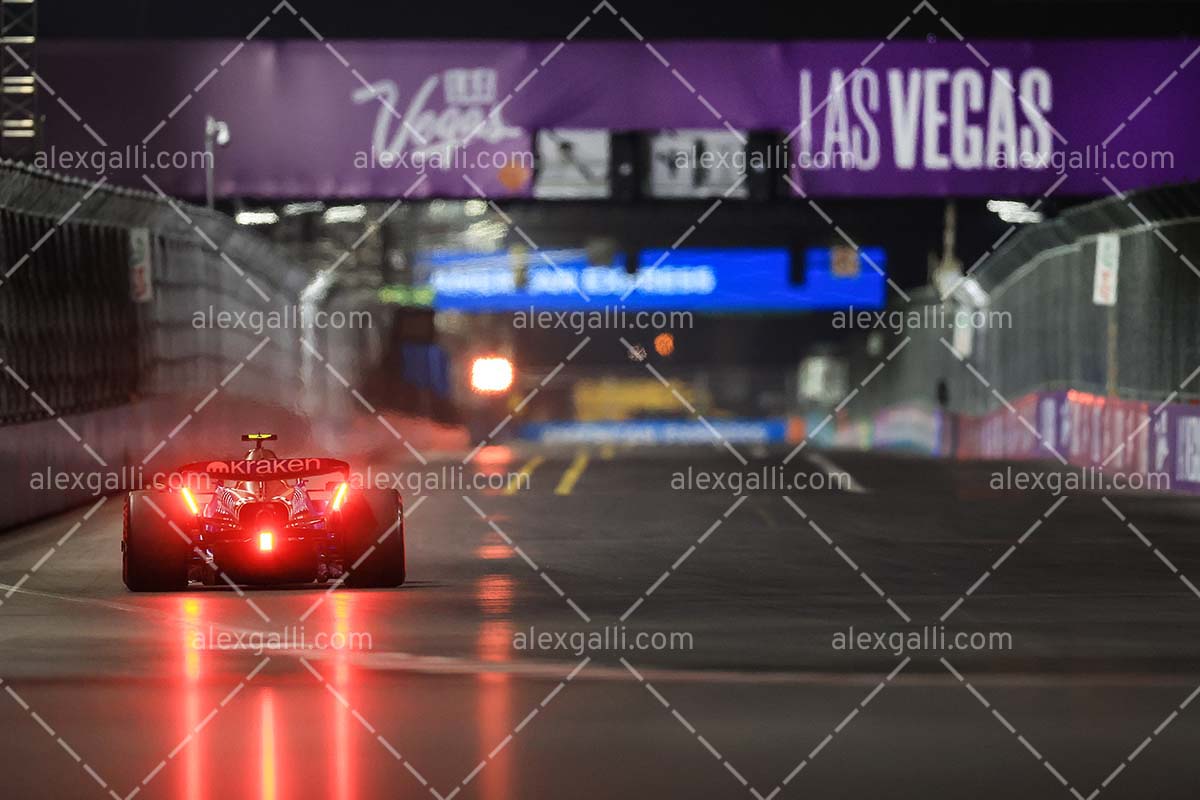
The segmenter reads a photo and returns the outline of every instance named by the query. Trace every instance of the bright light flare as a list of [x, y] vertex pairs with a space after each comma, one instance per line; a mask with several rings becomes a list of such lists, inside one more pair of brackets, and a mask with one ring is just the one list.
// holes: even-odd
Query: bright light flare
[[274, 550], [275, 544], [275, 536], [273, 532], [269, 531], [260, 531], [257, 537], [259, 552], [268, 552]]
[[189, 510], [194, 516], [198, 516], [200, 513], [199, 505], [194, 495], [190, 489], [184, 486], [180, 491], [182, 497]]
[[351, 223], [363, 221], [367, 213], [366, 205], [361, 205], [349, 206], [335, 206], [328, 208], [324, 211], [322, 219], [325, 224]]
[[502, 357], [479, 357], [472, 362], [470, 373], [470, 384], [473, 391], [484, 394], [505, 392], [512, 387], [514, 379], [514, 368], [512, 363], [509, 359]]
[[235, 222], [240, 225], [248, 226], [265, 225], [271, 225], [277, 223], [279, 220], [278, 214], [273, 211], [269, 210], [250, 210], [238, 212], [235, 216]]
[[1022, 224], [1037, 223], [1043, 221], [1045, 215], [1040, 211], [1021, 201], [989, 200], [986, 205], [988, 210], [998, 214], [1003, 222], [1014, 224]]

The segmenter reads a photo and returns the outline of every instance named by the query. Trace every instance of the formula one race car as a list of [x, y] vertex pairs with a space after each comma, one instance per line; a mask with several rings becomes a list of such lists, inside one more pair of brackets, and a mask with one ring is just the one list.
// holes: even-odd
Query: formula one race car
[[[273, 434], [245, 434], [241, 440], [255, 442], [245, 459], [204, 461], [184, 465], [176, 471], [179, 487], [131, 491], [125, 499], [122, 544], [123, 581], [131, 591], [168, 591], [185, 589], [189, 583], [282, 584], [339, 581], [350, 587], [371, 588], [400, 586], [406, 578], [402, 499], [396, 490], [351, 488], [347, 462], [328, 458], [279, 458], [262, 444], [276, 438]], [[317, 490], [308, 486], [310, 478], [338, 474], [342, 478]], [[187, 484], [206, 484], [196, 489]]]

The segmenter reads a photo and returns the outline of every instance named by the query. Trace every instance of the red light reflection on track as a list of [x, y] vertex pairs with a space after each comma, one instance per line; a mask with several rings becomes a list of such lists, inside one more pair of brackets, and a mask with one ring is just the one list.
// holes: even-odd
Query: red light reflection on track
[[[506, 800], [512, 796], [512, 765], [506, 749], [493, 759], [490, 755], [511, 731], [513, 725], [511, 676], [502, 671], [485, 671], [478, 674], [477, 715], [478, 746], [481, 758], [488, 760], [488, 765], [478, 776], [479, 795], [486, 800]], [[514, 580], [507, 575], [490, 574], [482, 577], [475, 583], [475, 599], [481, 610], [492, 619], [485, 619], [480, 626], [476, 644], [479, 660], [492, 663], [510, 662], [513, 627], [510, 619], [514, 590]]]
[[514, 592], [514, 581], [510, 576], [498, 574], [488, 574], [478, 579], [475, 584], [475, 599], [481, 611], [490, 617], [507, 617], [511, 611]]
[[476, 556], [484, 560], [502, 560], [512, 558], [512, 550], [508, 545], [502, 544], [482, 544], [477, 547], [475, 552]]
[[201, 650], [197, 645], [197, 638], [202, 635], [201, 602], [198, 598], [184, 598], [181, 603], [183, 615], [185, 619], [184, 654], [183, 658], [185, 677], [190, 685], [195, 683], [200, 677]]
[[278, 782], [275, 705], [273, 689], [269, 687], [262, 690], [259, 696], [260, 714], [260, 728], [261, 800], [278, 800]]
[[509, 463], [514, 459], [514, 454], [510, 447], [502, 445], [490, 445], [480, 450], [473, 461], [481, 471], [485, 471], [485, 468], [501, 466]]
[[[340, 800], [352, 800], [356, 794], [355, 773], [353, 768], [351, 750], [351, 711], [336, 698], [330, 695], [334, 720], [334, 741], [333, 752], [334, 762], [332, 772], [334, 783], [332, 795]], [[357, 598], [353, 593], [334, 592], [330, 597], [334, 619], [334, 632], [346, 636], [351, 630], [352, 613]], [[333, 682], [340, 695], [352, 704], [351, 695], [351, 674], [346, 651], [338, 651], [336, 658]]]
[[[192, 732], [201, 720], [200, 682], [203, 652], [200, 648], [198, 639], [202, 634], [204, 622], [202, 601], [197, 598], [182, 598], [181, 611], [184, 619], [183, 654], [182, 662], [183, 678], [182, 738]], [[206, 783], [203, 773], [203, 749], [198, 735], [186, 746], [182, 776], [184, 785], [178, 795], [189, 800], [203, 800]]]
[[[175, 741], [189, 740], [176, 756], [175, 775], [158, 779], [172, 781], [172, 787], [162, 795], [183, 800], [214, 800], [224, 795], [270, 800], [282, 800], [312, 794], [334, 800], [356, 800], [363, 788], [361, 771], [364, 745], [373, 744], [356, 732], [362, 727], [350, 710], [331, 692], [315, 683], [305, 671], [300, 673], [299, 693], [291, 683], [272, 686], [261, 674], [225, 707], [217, 704], [231, 684], [243, 679], [249, 661], [242, 655], [207, 650], [204, 641], [215, 633], [239, 633], [212, 621], [224, 599], [200, 595], [171, 600], [182, 621], [182, 642], [176, 667], [179, 677], [167, 694], [178, 728]], [[324, 625], [313, 626], [348, 639], [361, 612], [361, 598], [351, 592], [334, 592], [327, 599]], [[335, 691], [352, 705], [364, 701], [354, 696], [358, 688], [349, 650], [340, 650], [315, 663]], [[223, 723], [234, 726], [214, 735], [215, 725], [204, 725], [218, 708]], [[316, 734], [296, 735], [298, 725]], [[213, 758], [231, 759], [214, 765]]]

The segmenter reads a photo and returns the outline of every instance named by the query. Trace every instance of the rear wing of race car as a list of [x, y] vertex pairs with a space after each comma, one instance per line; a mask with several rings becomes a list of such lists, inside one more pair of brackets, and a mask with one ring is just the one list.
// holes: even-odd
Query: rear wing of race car
[[350, 473], [349, 463], [341, 460], [328, 458], [269, 458], [253, 460], [218, 460], [189, 463], [178, 468], [177, 472], [183, 474], [203, 474], [215, 479], [226, 479], [238, 481], [262, 481], [294, 479], [338, 473], [348, 480]]

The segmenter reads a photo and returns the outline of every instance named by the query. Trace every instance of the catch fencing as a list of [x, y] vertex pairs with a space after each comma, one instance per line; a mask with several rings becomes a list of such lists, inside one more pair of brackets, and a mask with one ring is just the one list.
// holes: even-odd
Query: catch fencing
[[[240, 451], [239, 434], [250, 428], [281, 433], [280, 452], [295, 452], [316, 445], [309, 419], [332, 409], [349, 414], [355, 406], [346, 387], [325, 378], [323, 349], [335, 349], [340, 331], [317, 337], [297, 323], [314, 271], [288, 257], [281, 248], [222, 215], [144, 191], [134, 191], [62, 177], [8, 162], [0, 162], [0, 476], [6, 484], [6, 501], [0, 508], [0, 529], [142, 485], [197, 456], [228, 457]], [[352, 347], [338, 347], [337, 374], [356, 379], [364, 369]], [[271, 314], [283, 324], [255, 324]]]
[[[0, 425], [89, 412], [159, 395], [209, 391], [254, 350], [262, 337], [243, 326], [212, 326], [196, 315], [212, 308], [234, 315], [273, 306], [297, 304], [308, 275], [287, 262], [273, 246], [219, 214], [165, 199], [149, 192], [113, 188], [41, 172], [13, 163], [1, 163], [0, 176], [0, 353], [8, 379], [0, 381]], [[282, 402], [297, 392], [301, 342], [280, 336], [228, 390], [233, 393]]]
[[0, 160], [0, 478], [6, 485], [6, 502], [0, 505], [0, 530], [146, 484], [171, 473], [178, 464], [204, 457], [237, 457], [241, 452], [240, 434], [252, 429], [278, 432], [280, 454], [316, 452], [355, 460], [407, 458], [408, 448], [453, 449], [462, 433], [430, 421], [453, 415], [428, 397], [429, 390], [390, 366], [417, 344], [429, 349], [429, 332], [378, 300], [378, 243], [369, 230], [348, 243], [325, 241], [288, 246], [235, 223], [229, 217], [148, 191], [129, 190], [60, 176]]
[[[987, 295], [984, 326], [958, 332], [939, 327], [915, 327], [890, 335], [878, 352], [887, 353], [907, 337], [912, 337], [856, 405], [860, 415], [904, 404], [945, 408], [958, 414], [981, 415], [1029, 393], [1073, 390], [1155, 403], [1173, 394], [1176, 401], [1200, 398], [1200, 381], [1193, 373], [1200, 365], [1200, 184], [1188, 184], [1114, 196], [1066, 211], [1055, 219], [1016, 231], [970, 275]], [[1118, 234], [1119, 250], [1115, 304], [1110, 306], [1093, 302], [1098, 242], [1102, 234]], [[894, 299], [890, 308], [929, 313], [944, 304], [931, 287], [914, 293], [911, 305]], [[946, 312], [978, 310], [962, 300], [967, 294], [959, 290], [945, 305]], [[857, 367], [865, 374], [879, 359], [868, 357]]]

